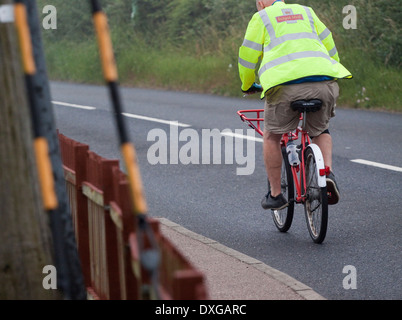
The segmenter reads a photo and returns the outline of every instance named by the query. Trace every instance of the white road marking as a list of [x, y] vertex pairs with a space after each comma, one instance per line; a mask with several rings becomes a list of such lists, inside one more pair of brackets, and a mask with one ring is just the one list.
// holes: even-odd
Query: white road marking
[[[350, 160], [353, 162], [376, 167], [394, 171], [398, 172], [402, 172], [402, 167], [398, 167], [396, 166], [379, 163], [362, 159], [353, 159], [355, 160]], [[235, 133], [225, 132], [220, 133], [223, 135], [232, 136], [236, 138], [246, 139], [251, 140], [258, 142], [263, 142], [263, 138], [248, 136], [244, 135]]]
[[56, 101], [52, 101], [53, 104], [64, 106], [76, 108], [87, 110], [95, 110], [96, 108], [91, 106], [87, 106], [75, 104], [68, 103]]
[[236, 138], [250, 140], [258, 142], [263, 142], [263, 139], [258, 137], [249, 136], [235, 133], [229, 132], [221, 132], [222, 135], [231, 136]]
[[[191, 127], [191, 125], [178, 122], [179, 121], [174, 121], [155, 118], [128, 113], [122, 113], [124, 116], [143, 120], [161, 123], [165, 124], [174, 125], [180, 127]], [[353, 162], [381, 168], [398, 172], [402, 172], [402, 168], [400, 167], [375, 162], [362, 159], [356, 159], [352, 160], [349, 160]], [[221, 135], [231, 136], [235, 138], [250, 140], [258, 142], [263, 142], [262, 138], [250, 136], [229, 132], [222, 132]], [[62, 102], [56, 101], [52, 101], [53, 104], [70, 107], [88, 110], [95, 110], [96, 108], [91, 106], [87, 106]]]
[[389, 165], [371, 161], [366, 160], [362, 159], [353, 159], [355, 160], [350, 160], [353, 162], [371, 166], [377, 167], [381, 168], [395, 171], [400, 172], [402, 172], [402, 168], [400, 167]]
[[[122, 113], [124, 116], [132, 118], [140, 119], [142, 120], [156, 122], [161, 123], [178, 126], [179, 127], [191, 127], [191, 125], [178, 122], [179, 121], [174, 121], [155, 118], [144, 116], [128, 113]], [[94, 110], [97, 108], [95, 107], [69, 103], [57, 101], [52, 101], [53, 104], [57, 105], [70, 107], [82, 109], [87, 110]]]
[[125, 116], [129, 117], [143, 120], [148, 121], [156, 122], [166, 124], [172, 125], [180, 127], [191, 127], [191, 125], [178, 122], [178, 121], [167, 120], [150, 117], [139, 115], [128, 113], [121, 113]]

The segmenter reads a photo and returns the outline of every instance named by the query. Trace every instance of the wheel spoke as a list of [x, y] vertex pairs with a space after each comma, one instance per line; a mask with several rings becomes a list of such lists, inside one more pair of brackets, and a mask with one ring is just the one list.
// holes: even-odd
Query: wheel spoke
[[311, 214], [313, 214], [315, 211], [316, 210], [320, 208], [321, 204], [321, 202], [318, 202], [318, 203], [313, 210], [312, 208], [311, 210]]

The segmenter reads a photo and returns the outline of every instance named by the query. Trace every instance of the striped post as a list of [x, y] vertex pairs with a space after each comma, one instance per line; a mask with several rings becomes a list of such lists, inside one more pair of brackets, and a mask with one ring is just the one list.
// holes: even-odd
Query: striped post
[[[99, 46], [100, 56], [104, 79], [109, 89], [115, 116], [115, 120], [117, 125], [120, 148], [127, 172], [130, 189], [133, 212], [137, 219], [138, 223], [138, 242], [140, 245], [140, 260], [142, 264], [149, 273], [152, 282], [153, 292], [147, 292], [142, 295], [145, 297], [158, 297], [159, 293], [157, 280], [158, 274], [159, 254], [153, 232], [148, 222], [146, 217], [148, 209], [145, 198], [134, 146], [129, 139], [122, 113], [122, 105], [118, 87], [118, 74], [114, 56], [112, 44], [106, 15], [102, 10], [101, 6], [98, 0], [91, 0], [92, 15]], [[146, 249], [144, 244], [147, 237], [152, 247]]]
[[51, 162], [49, 156], [48, 143], [41, 129], [40, 122], [40, 113], [39, 108], [34, 97], [33, 78], [36, 72], [36, 68], [33, 54], [31, 38], [27, 18], [27, 11], [24, 3], [20, 0], [15, 0], [15, 22], [17, 30], [23, 65], [31, 115], [34, 138], [34, 148], [38, 173], [39, 177], [43, 204], [45, 210], [50, 211], [55, 210], [58, 205], [58, 200], [55, 191], [55, 186]]

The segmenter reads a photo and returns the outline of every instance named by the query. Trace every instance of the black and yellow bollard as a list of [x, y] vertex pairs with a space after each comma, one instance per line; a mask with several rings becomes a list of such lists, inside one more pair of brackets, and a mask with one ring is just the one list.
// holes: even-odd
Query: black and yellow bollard
[[34, 98], [33, 79], [36, 72], [36, 68], [33, 54], [31, 38], [28, 23], [26, 5], [20, 0], [15, 0], [15, 5], [14, 9], [15, 17], [15, 23], [19, 40], [23, 67], [24, 72], [31, 115], [34, 140], [34, 149], [43, 203], [45, 210], [50, 211], [56, 209], [58, 205], [58, 201], [55, 190], [55, 187], [51, 161], [49, 156], [48, 143], [46, 139], [42, 133], [40, 123], [39, 108]]
[[[102, 10], [101, 6], [98, 0], [91, 0], [92, 13], [94, 25], [98, 41], [100, 56], [104, 79], [109, 89], [116, 121], [121, 152], [127, 172], [128, 180], [130, 187], [133, 212], [138, 222], [138, 228], [137, 232], [140, 254], [140, 260], [141, 264], [149, 273], [152, 283], [152, 288], [150, 291], [145, 285], [142, 289], [141, 295], [143, 299], [155, 298], [159, 299], [158, 271], [158, 267], [160, 259], [156, 241], [152, 230], [147, 220], [147, 204], [145, 198], [134, 145], [130, 142], [122, 113], [122, 105], [118, 87], [118, 74], [106, 15]], [[145, 248], [144, 242], [144, 238], [148, 239], [150, 247]]]

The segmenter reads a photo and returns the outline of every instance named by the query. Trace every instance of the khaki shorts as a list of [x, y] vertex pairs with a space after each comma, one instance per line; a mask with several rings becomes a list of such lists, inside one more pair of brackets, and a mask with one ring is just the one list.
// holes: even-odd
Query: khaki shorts
[[336, 81], [332, 81], [313, 82], [309, 82], [297, 84], [277, 86], [269, 90], [266, 95], [264, 114], [264, 129], [276, 134], [283, 134], [296, 129], [299, 122], [299, 112], [291, 110], [290, 103], [296, 100], [317, 99], [322, 100], [323, 104], [322, 108], [316, 112], [309, 112], [306, 121], [306, 130], [311, 137], [317, 136], [328, 128], [330, 118], [335, 116], [335, 107], [337, 99], [339, 95], [339, 87]]

